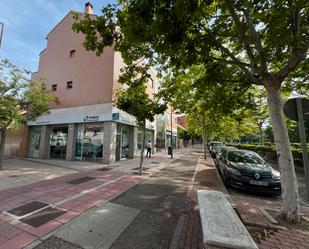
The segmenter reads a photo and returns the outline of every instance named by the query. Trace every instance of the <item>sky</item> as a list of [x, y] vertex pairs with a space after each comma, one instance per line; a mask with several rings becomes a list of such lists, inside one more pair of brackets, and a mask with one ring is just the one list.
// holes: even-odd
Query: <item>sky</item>
[[[4, 23], [4, 28], [0, 51], [0, 58], [4, 58], [8, 59], [18, 66], [33, 71], [37, 71], [39, 59], [39, 54], [46, 46], [46, 37], [56, 24], [60, 22], [65, 15], [71, 10], [82, 12], [84, 11], [84, 4], [89, 1], [85, 0], [5, 0], [0, 0], [0, 22]], [[91, 2], [94, 8], [94, 14], [100, 14], [100, 9], [108, 3], [113, 3], [113, 0], [92, 0]]]

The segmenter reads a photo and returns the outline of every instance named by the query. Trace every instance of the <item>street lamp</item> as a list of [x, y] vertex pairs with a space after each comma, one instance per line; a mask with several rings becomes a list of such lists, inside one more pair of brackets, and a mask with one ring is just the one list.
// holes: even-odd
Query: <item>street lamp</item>
[[[170, 146], [170, 150], [169, 152], [171, 156], [171, 159], [173, 159], [173, 118], [172, 118], [173, 116], [173, 108], [171, 105], [171, 110], [170, 119], [171, 117], [170, 123], [171, 127], [170, 125], [171, 135]], [[175, 117], [179, 117], [181, 116], [185, 114], [180, 114], [182, 113], [178, 110], [174, 110], [175, 111], [174, 114], [177, 116]]]
[[4, 24], [5, 23], [0, 22], [0, 49], [1, 47], [1, 43], [3, 34]]
[[171, 151], [170, 155], [171, 153], [171, 159], [173, 159], [173, 141], [172, 143], [173, 138], [173, 134], [172, 131], [173, 133], [172, 128], [172, 116], [173, 108], [171, 105], [171, 138], [170, 143]]

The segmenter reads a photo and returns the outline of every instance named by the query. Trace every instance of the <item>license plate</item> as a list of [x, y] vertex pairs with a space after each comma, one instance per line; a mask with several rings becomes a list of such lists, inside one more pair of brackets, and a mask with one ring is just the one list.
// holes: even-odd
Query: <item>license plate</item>
[[250, 180], [250, 184], [255, 185], [263, 186], [267, 186], [269, 184], [266, 182], [260, 181]]

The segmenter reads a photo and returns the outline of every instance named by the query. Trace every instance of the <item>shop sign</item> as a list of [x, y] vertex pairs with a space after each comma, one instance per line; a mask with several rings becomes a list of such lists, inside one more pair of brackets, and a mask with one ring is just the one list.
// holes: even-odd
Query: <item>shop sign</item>
[[119, 120], [119, 115], [120, 117], [119, 113], [112, 113], [112, 120]]
[[88, 115], [84, 117], [83, 121], [85, 122], [89, 121], [87, 122], [92, 121], [99, 121], [99, 116], [95, 115]]

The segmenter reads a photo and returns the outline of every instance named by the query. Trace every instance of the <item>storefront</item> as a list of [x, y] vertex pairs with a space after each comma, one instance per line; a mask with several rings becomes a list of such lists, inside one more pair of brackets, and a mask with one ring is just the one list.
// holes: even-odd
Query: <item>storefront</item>
[[[94, 161], [106, 163], [111, 163], [140, 155], [142, 144], [142, 131], [136, 127], [135, 119], [129, 115], [117, 110], [112, 111], [113, 107], [109, 105], [97, 105], [93, 106], [61, 109], [53, 109], [47, 114], [32, 122], [28, 122], [29, 130], [28, 143], [28, 151], [27, 156], [37, 158]], [[146, 142], [150, 141], [154, 146], [154, 126], [148, 123], [146, 135]]]
[[104, 131], [104, 127], [103, 123], [87, 123], [83, 124], [77, 124], [75, 133], [76, 137], [75, 141], [75, 159], [79, 160], [92, 161], [101, 161], [103, 156], [103, 149]]

